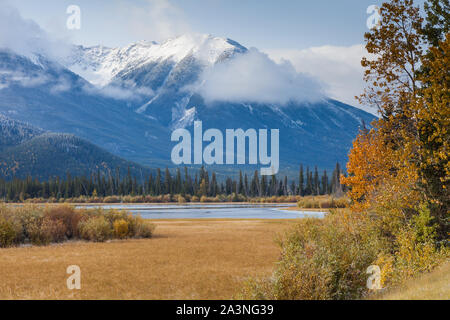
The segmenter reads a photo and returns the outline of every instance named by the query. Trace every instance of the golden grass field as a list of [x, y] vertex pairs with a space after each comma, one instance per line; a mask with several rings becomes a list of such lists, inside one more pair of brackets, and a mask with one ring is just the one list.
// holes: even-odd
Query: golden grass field
[[435, 270], [416, 279], [410, 280], [401, 287], [377, 296], [374, 298], [384, 300], [450, 300], [450, 262], [448, 261]]
[[[171, 220], [154, 222], [157, 226], [154, 238], [147, 240], [129, 240], [98, 243], [75, 242], [43, 247], [25, 247], [0, 249], [0, 299], [231, 299], [239, 290], [242, 281], [251, 276], [265, 276], [270, 275], [279, 256], [280, 252], [274, 240], [279, 233], [285, 230], [294, 222], [285, 220]], [[68, 291], [66, 284], [67, 277], [66, 268], [70, 265], [78, 265], [81, 269], [81, 290]]]

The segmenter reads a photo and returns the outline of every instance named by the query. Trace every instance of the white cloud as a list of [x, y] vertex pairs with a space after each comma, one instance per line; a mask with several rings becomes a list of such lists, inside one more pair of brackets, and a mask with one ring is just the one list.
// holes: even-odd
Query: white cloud
[[191, 32], [189, 25], [185, 16], [182, 10], [168, 0], [146, 0], [146, 7], [130, 7], [128, 0], [124, 8], [127, 11], [131, 8], [130, 17], [128, 23], [130, 30], [134, 36], [136, 35], [143, 39], [162, 41], [172, 37]]
[[86, 86], [83, 88], [87, 93], [92, 94], [100, 94], [100, 95], [118, 100], [139, 101], [142, 99], [152, 97], [154, 93], [152, 89], [147, 87], [125, 86], [129, 84], [125, 82], [121, 85], [117, 84], [111, 84], [103, 87], [93, 86]]
[[297, 72], [291, 64], [286, 61], [277, 63], [269, 58], [266, 54], [262, 53], [255, 49], [251, 49], [246, 53], [235, 56], [234, 58], [216, 65], [212, 68], [205, 71], [201, 78], [200, 86], [195, 90], [202, 95], [208, 102], [215, 101], [248, 102], [271, 103], [283, 105], [290, 101], [298, 101], [302, 102], [309, 101], [313, 102], [323, 98], [322, 90], [320, 83], [310, 76]]
[[56, 59], [68, 53], [69, 47], [66, 43], [60, 40], [51, 39], [46, 32], [41, 29], [38, 24], [31, 20], [27, 20], [22, 17], [16, 8], [12, 7], [6, 0], [0, 0], [0, 49], [8, 48], [18, 54], [34, 59], [36, 54], [41, 54]]
[[45, 84], [50, 80], [45, 75], [35, 74], [27, 74], [24, 72], [16, 70], [13, 71], [9, 70], [0, 70], [0, 90], [3, 89], [8, 88], [10, 84], [18, 85], [24, 87], [30, 88], [39, 86]]
[[55, 84], [50, 88], [50, 92], [54, 94], [56, 94], [69, 91], [72, 87], [71, 82], [70, 80], [63, 76], [59, 76]]
[[314, 47], [303, 50], [266, 50], [270, 57], [278, 61], [282, 61], [286, 59], [291, 62], [297, 71], [307, 73], [317, 78], [326, 84], [326, 92], [329, 97], [360, 108], [372, 113], [376, 113], [375, 109], [363, 106], [360, 106], [354, 97], [363, 93], [365, 86], [363, 79], [363, 69], [360, 63], [363, 56], [367, 56], [367, 52], [363, 44], [348, 47], [328, 46]]

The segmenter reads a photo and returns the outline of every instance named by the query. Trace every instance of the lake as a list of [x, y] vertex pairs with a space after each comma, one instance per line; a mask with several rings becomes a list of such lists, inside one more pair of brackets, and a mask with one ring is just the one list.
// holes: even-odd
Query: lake
[[98, 208], [124, 210], [130, 211], [134, 214], [138, 214], [145, 219], [296, 219], [308, 217], [313, 217], [322, 218], [326, 212], [306, 211], [292, 211], [282, 210], [282, 208], [295, 207], [295, 204], [202, 204], [193, 204], [179, 205], [173, 204], [167, 205], [137, 204], [131, 205], [92, 205], [80, 206], [80, 208]]

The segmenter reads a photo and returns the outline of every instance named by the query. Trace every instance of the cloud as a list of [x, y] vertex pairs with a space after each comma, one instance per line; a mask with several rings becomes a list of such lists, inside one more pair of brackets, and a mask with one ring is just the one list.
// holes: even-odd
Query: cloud
[[119, 84], [114, 83], [103, 87], [93, 86], [90, 85], [83, 88], [87, 93], [96, 95], [97, 94], [101, 95], [105, 97], [112, 98], [118, 100], [135, 101], [139, 101], [143, 99], [147, 99], [155, 95], [151, 88], [143, 87], [137, 87], [132, 82], [126, 81]]
[[70, 80], [63, 76], [59, 76], [61, 77], [58, 77], [56, 83], [51, 86], [50, 91], [52, 94], [57, 94], [71, 90], [72, 86], [72, 84]]
[[218, 101], [245, 102], [269, 103], [283, 105], [291, 101], [306, 102], [311, 102], [319, 100], [323, 98], [322, 87], [313, 77], [297, 72], [289, 62], [285, 61], [278, 63], [272, 60], [265, 54], [255, 49], [250, 49], [247, 53], [238, 55], [231, 59], [216, 65], [212, 68], [205, 71], [201, 77], [200, 85], [195, 90], [203, 96], [207, 102]]
[[70, 47], [62, 41], [53, 39], [32, 20], [27, 20], [22, 17], [17, 9], [12, 6], [5, 0], [0, 0], [0, 49], [4, 49], [6, 48], [18, 54], [34, 59], [37, 53], [55, 59], [64, 55], [67, 54]]
[[[187, 33], [192, 32], [186, 18], [182, 10], [168, 0], [147, 0], [144, 7], [131, 7], [130, 17], [128, 21], [129, 28], [133, 35], [139, 36], [143, 39], [161, 41]], [[125, 10], [129, 9], [130, 5], [127, 0]]]
[[50, 80], [47, 76], [38, 74], [26, 74], [25, 72], [14, 70], [15, 71], [7, 70], [0, 70], [0, 90], [8, 88], [10, 84], [18, 85], [24, 87], [30, 88], [39, 86], [45, 84]]
[[326, 84], [325, 90], [328, 96], [335, 99], [361, 108], [369, 112], [376, 113], [375, 109], [363, 106], [360, 106], [354, 97], [363, 93], [365, 86], [363, 79], [363, 75], [364, 71], [360, 63], [363, 56], [369, 56], [363, 44], [346, 47], [330, 46], [314, 47], [302, 50], [264, 50], [272, 58], [277, 61], [289, 60], [295, 68], [297, 72], [301, 72], [309, 74], [315, 77]]

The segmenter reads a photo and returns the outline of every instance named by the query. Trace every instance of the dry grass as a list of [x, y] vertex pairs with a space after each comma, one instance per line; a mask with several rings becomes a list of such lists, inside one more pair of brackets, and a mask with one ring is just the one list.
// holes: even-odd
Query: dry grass
[[448, 261], [442, 265], [442, 266], [430, 273], [426, 274], [415, 280], [411, 280], [400, 288], [397, 288], [380, 295], [375, 296], [374, 298], [382, 300], [450, 300], [450, 262]]
[[[240, 288], [241, 281], [250, 276], [265, 276], [270, 275], [279, 256], [279, 249], [274, 242], [274, 237], [280, 232], [286, 229], [293, 221], [227, 220], [174, 220], [170, 221], [155, 221], [157, 228], [153, 239], [116, 241], [105, 243], [90, 243], [80, 242], [44, 247], [29, 247], [0, 249], [0, 299], [231, 299]], [[66, 286], [66, 268], [70, 265], [77, 265], [81, 267], [82, 277], [82, 290], [69, 291]]]

